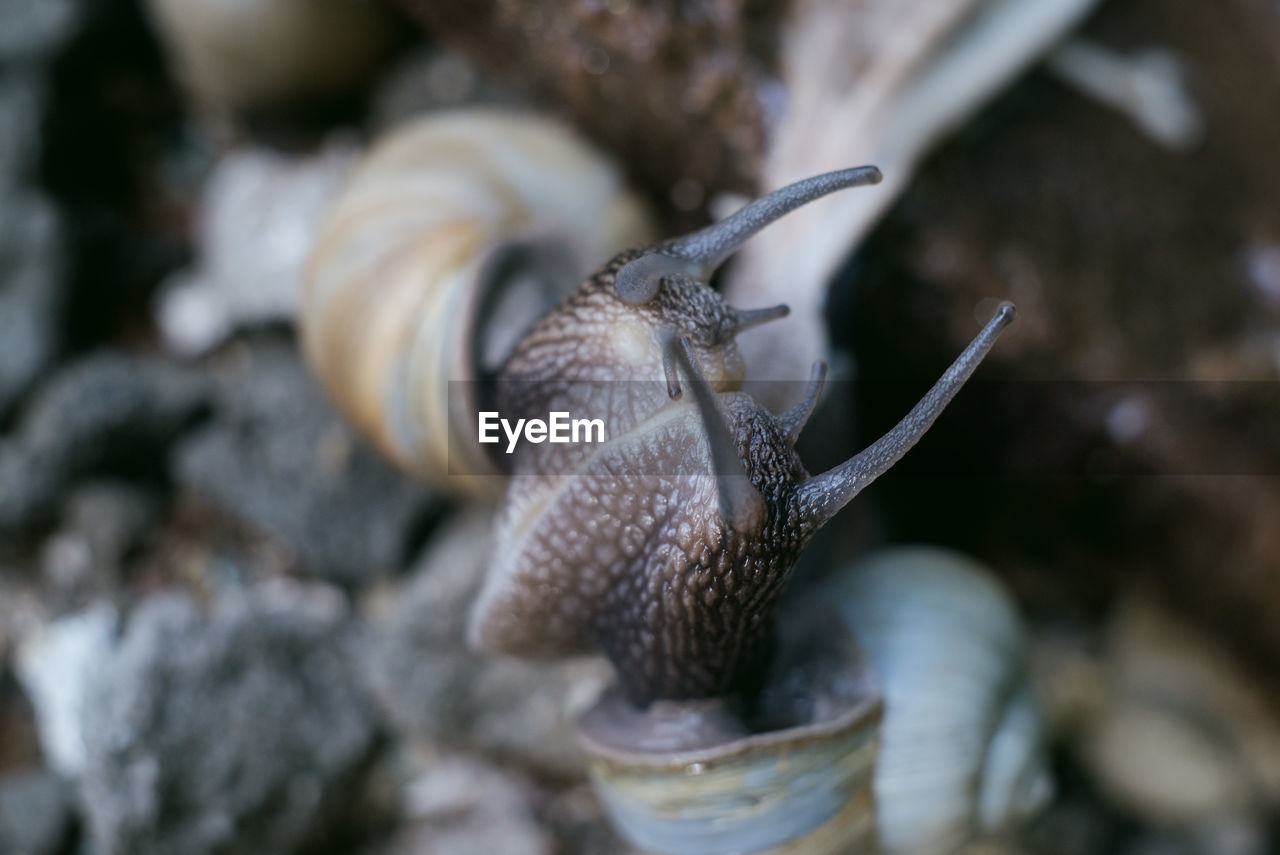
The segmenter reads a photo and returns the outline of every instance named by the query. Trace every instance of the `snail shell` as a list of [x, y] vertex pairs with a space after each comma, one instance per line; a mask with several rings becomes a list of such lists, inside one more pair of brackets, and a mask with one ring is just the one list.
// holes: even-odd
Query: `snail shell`
[[725, 700], [657, 703], [642, 712], [616, 693], [608, 694], [579, 719], [579, 737], [591, 761], [591, 781], [616, 827], [631, 843], [647, 851], [684, 855], [727, 855], [731, 853], [768, 853], [772, 855], [836, 855], [874, 851], [873, 777], [882, 704], [874, 676], [837, 614], [829, 609], [824, 614], [792, 614], [784, 623], [778, 655], [760, 694], [748, 705]]
[[389, 54], [396, 40], [389, 11], [379, 3], [368, 0], [147, 0], [148, 10], [185, 84], [206, 107], [234, 112], [283, 106], [291, 102], [347, 94], [367, 80]]
[[399, 465], [435, 483], [484, 492], [483, 475], [499, 471], [475, 442], [478, 383], [502, 362], [520, 334], [579, 281], [587, 269], [623, 247], [645, 242], [651, 231], [639, 200], [627, 191], [616, 168], [561, 124], [538, 116], [479, 109], [437, 113], [392, 132], [358, 166], [322, 226], [308, 264], [301, 322], [305, 350], [318, 376], [340, 408]]
[[724, 707], [710, 702], [666, 702], [641, 712], [608, 695], [580, 719], [581, 739], [592, 761], [592, 782], [620, 831], [637, 846], [672, 855], [867, 853], [943, 855], [984, 834], [1000, 832], [1040, 807], [1052, 792], [1042, 753], [1045, 727], [1038, 702], [1027, 681], [1023, 630], [1008, 595], [989, 572], [965, 557], [934, 547], [899, 547], [877, 553], [849, 568], [784, 610], [778, 656], [760, 695], [748, 705]]
[[835, 601], [872, 666], [884, 692], [885, 716], [880, 732], [881, 747], [874, 779], [878, 834], [886, 853], [945, 853], [953, 850], [977, 832], [994, 832], [1030, 815], [1047, 801], [1053, 789], [1043, 754], [1045, 724], [1028, 680], [1024, 632], [1008, 593], [986, 569], [961, 555], [933, 547], [898, 547], [875, 554], [840, 573], [821, 591], [822, 600]]

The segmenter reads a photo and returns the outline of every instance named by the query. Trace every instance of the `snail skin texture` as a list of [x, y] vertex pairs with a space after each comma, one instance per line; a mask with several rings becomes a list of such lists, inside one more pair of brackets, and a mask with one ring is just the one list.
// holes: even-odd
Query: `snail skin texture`
[[307, 266], [300, 323], [306, 355], [333, 400], [395, 463], [446, 491], [491, 493], [499, 471], [475, 441], [478, 382], [509, 353], [519, 335], [577, 284], [591, 267], [626, 246], [650, 239], [648, 216], [637, 198], [627, 191], [616, 168], [563, 125], [534, 115], [483, 109], [437, 112], [392, 132], [363, 159], [324, 220]]
[[816, 530], [912, 447], [979, 364], [1014, 313], [1005, 303], [931, 390], [898, 425], [864, 451], [829, 471], [810, 478], [792, 447], [820, 392], [824, 368], [816, 365], [805, 401], [777, 416], [739, 390], [743, 373], [736, 333], [785, 314], [783, 307], [745, 311], [732, 308], [706, 284], [711, 272], [748, 237], [790, 211], [829, 192], [878, 182], [879, 170], [865, 166], [815, 176], [760, 198], [735, 214], [697, 233], [615, 257], [524, 336], [499, 376], [497, 408], [508, 418], [559, 411], [606, 419], [610, 440], [602, 446], [523, 445], [514, 456], [513, 475], [497, 521], [493, 562], [473, 614], [469, 637], [480, 649], [529, 656], [559, 656], [601, 648], [613, 664], [630, 700], [641, 708], [652, 702], [750, 694], [770, 655], [776, 606], [800, 550]]

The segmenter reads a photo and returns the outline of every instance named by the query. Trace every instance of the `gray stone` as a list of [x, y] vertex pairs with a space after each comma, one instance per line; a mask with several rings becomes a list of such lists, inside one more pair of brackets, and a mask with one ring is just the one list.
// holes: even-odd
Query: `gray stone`
[[401, 568], [416, 529], [433, 510], [437, 501], [423, 488], [392, 468], [355, 437], [326, 401], [293, 347], [283, 341], [259, 340], [250, 344], [242, 342], [225, 355], [217, 369], [221, 391], [215, 421], [183, 441], [176, 453], [177, 478], [184, 487], [213, 501], [227, 512], [281, 539], [310, 573], [343, 584], [355, 584]]
[[465, 639], [469, 610], [484, 576], [491, 539], [491, 510], [477, 509], [450, 520], [428, 544], [407, 581], [371, 596], [368, 609], [375, 632], [371, 676], [395, 726], [406, 734], [448, 744], [455, 744], [562, 774], [581, 774], [583, 763], [572, 725], [575, 712], [586, 707], [612, 677], [608, 666], [598, 657], [543, 664], [476, 653], [467, 647]]
[[408, 822], [386, 844], [375, 849], [373, 855], [414, 855], [418, 853], [501, 853], [505, 855], [551, 855], [559, 850], [548, 830], [542, 827], [532, 807], [536, 794], [532, 785], [519, 775], [465, 755], [445, 754], [430, 758], [405, 787], [403, 811]]
[[292, 157], [268, 149], [246, 148], [225, 153], [217, 162], [201, 193], [198, 213], [200, 258], [194, 266], [169, 278], [157, 301], [156, 320], [170, 350], [187, 355], [205, 353], [240, 328], [293, 321], [299, 310], [304, 266], [321, 219], [345, 178], [357, 151], [352, 141], [334, 137], [317, 153]]
[[87, 4], [84, 0], [0, 0], [0, 20], [5, 23], [0, 29], [0, 61], [44, 59], [70, 35], [82, 10]]
[[[61, 224], [53, 207], [46, 199], [32, 192], [7, 189], [0, 175], [0, 193], [4, 193], [4, 204], [0, 206], [0, 417], [9, 410], [38, 374], [49, 365], [56, 350], [58, 314], [63, 277]], [[0, 157], [21, 155], [0, 151]], [[2, 141], [0, 147], [13, 145]]]
[[69, 835], [72, 818], [73, 793], [67, 783], [48, 771], [37, 769], [0, 776], [0, 853], [16, 853], [20, 855], [53, 855], [62, 848]]
[[190, 423], [208, 401], [208, 388], [201, 375], [183, 367], [153, 359], [135, 358], [112, 352], [98, 352], [64, 369], [47, 382], [24, 413], [16, 435], [0, 443], [0, 533], [15, 532], [33, 523], [51, 518], [64, 489], [79, 478], [123, 461], [132, 463], [131, 469], [145, 469], [150, 465], [163, 472], [165, 446]]
[[39, 143], [39, 118], [42, 105], [42, 87], [38, 74], [16, 71], [0, 74], [0, 188], [7, 190], [30, 180], [33, 176]]
[[46, 623], [39, 622], [26, 626], [18, 645], [15, 659], [16, 675], [34, 710], [36, 728], [46, 762], [56, 771], [69, 777], [77, 777], [85, 767], [85, 749], [81, 711], [85, 705], [88, 688], [104, 658], [108, 655], [115, 641], [118, 624], [118, 612], [109, 602], [102, 602], [84, 610]]
[[83, 711], [88, 762], [82, 780], [82, 802], [97, 855], [288, 855], [341, 824], [345, 807], [356, 801], [378, 733], [375, 707], [363, 689], [342, 597], [332, 590], [281, 585], [219, 601], [209, 613], [183, 595], [159, 595], [144, 602], [130, 620], [125, 636], [101, 668]]
[[156, 521], [160, 510], [156, 497], [144, 489], [120, 481], [93, 481], [76, 488], [65, 502], [60, 526], [43, 544], [41, 552], [41, 568], [46, 587], [46, 601], [57, 611], [84, 606], [94, 598], [110, 596], [121, 580], [123, 563], [128, 553]]

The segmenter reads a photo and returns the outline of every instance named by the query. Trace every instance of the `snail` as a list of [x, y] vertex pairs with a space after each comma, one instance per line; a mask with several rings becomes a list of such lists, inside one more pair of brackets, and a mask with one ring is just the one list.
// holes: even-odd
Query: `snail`
[[820, 393], [825, 369], [816, 364], [806, 395], [795, 408], [775, 417], [739, 390], [744, 372], [735, 341], [737, 333], [786, 314], [784, 306], [746, 311], [731, 308], [704, 280], [743, 240], [795, 208], [838, 189], [876, 183], [879, 171], [866, 166], [819, 175], [766, 195], [724, 220], [687, 237], [620, 254], [529, 331], [499, 374], [497, 410], [515, 417], [559, 411], [598, 416], [609, 426], [606, 445], [524, 445], [513, 457], [513, 479], [498, 514], [493, 562], [473, 613], [470, 638], [479, 649], [532, 656], [566, 655], [599, 647], [610, 660], [632, 701], [642, 707], [658, 699], [689, 699], [749, 693], [770, 649], [773, 617], [788, 576], [803, 544], [857, 493], [896, 462], [922, 435], [975, 369], [1014, 314], [1006, 302], [931, 390], [895, 428], [858, 455], [825, 473], [810, 477], [792, 448]]
[[[474, 217], [475, 206], [456, 194], [426, 207], [401, 167], [419, 167], [425, 186], [438, 179], [439, 151], [416, 158], [391, 143], [367, 163], [335, 210], [326, 231], [312, 257], [303, 330], [307, 352], [333, 394], [406, 463], [433, 446], [435, 475], [449, 471], [441, 435], [470, 440], [487, 407], [516, 425], [559, 411], [598, 419], [608, 427], [601, 443], [556, 444], [526, 435], [499, 454], [452, 460], [454, 474], [492, 472], [500, 455], [509, 461], [488, 572], [471, 612], [467, 640], [480, 650], [536, 658], [600, 650], [614, 667], [618, 685], [582, 716], [579, 726], [597, 787], [620, 831], [639, 846], [679, 854], [783, 851], [813, 855], [875, 845], [880, 719], [900, 712], [892, 679], [882, 703], [875, 644], [864, 657], [841, 609], [826, 606], [780, 620], [782, 594], [804, 542], [912, 447], [961, 388], [1014, 317], [1012, 304], [1002, 304], [947, 371], [896, 427], [853, 458], [819, 475], [809, 476], [793, 447], [821, 395], [826, 369], [816, 363], [801, 399], [781, 414], [769, 412], [742, 390], [745, 372], [736, 337], [786, 314], [785, 306], [735, 309], [707, 284], [712, 272], [748, 238], [791, 211], [829, 193], [880, 181], [875, 167], [850, 168], [811, 177], [766, 195], [700, 232], [617, 254], [553, 307], [534, 299], [516, 323], [497, 323], [486, 311], [506, 287], [528, 282], [492, 273], [481, 247], [519, 228], [474, 229], [462, 257], [437, 249], [398, 269], [378, 255], [379, 228], [410, 247], [442, 222]], [[1016, 774], [999, 773], [971, 795], [972, 815], [1001, 817]], [[390, 186], [406, 198], [405, 223], [379, 223], [376, 197]], [[472, 399], [450, 409], [446, 379], [493, 374], [493, 392], [468, 382]], [[1026, 752], [1027, 739], [989, 740], [1002, 770]], [[1034, 733], [1035, 714], [1020, 699], [1008, 717], [1014, 733]], [[1001, 709], [985, 688], [959, 702]], [[489, 338], [493, 326], [521, 334], [497, 347]], [[617, 199], [617, 186], [605, 194], [583, 188], [577, 198]], [[987, 725], [990, 714], [963, 713], [959, 720]], [[449, 271], [426, 262], [460, 258]], [[592, 225], [611, 218], [603, 205]]]
[[[512, 478], [498, 514], [491, 567], [472, 613], [469, 638], [479, 649], [525, 656], [561, 656], [599, 648], [612, 663], [622, 691], [610, 693], [581, 719], [583, 743], [594, 762], [593, 779], [619, 829], [638, 846], [679, 855], [727, 852], [836, 852], [871, 846], [879, 833], [873, 806], [881, 709], [874, 669], [861, 659], [846, 632], [791, 633], [776, 626], [781, 594], [803, 543], [855, 495], [909, 450], [969, 377], [1012, 318], [1013, 306], [1004, 303], [939, 381], [896, 427], [861, 453], [823, 474], [808, 476], [793, 447], [820, 395], [825, 368], [816, 364], [803, 400], [776, 416], [740, 390], [744, 374], [735, 336], [785, 314], [784, 307], [735, 309], [708, 287], [707, 278], [742, 242], [784, 214], [829, 192], [879, 181], [878, 169], [861, 167], [815, 176], [764, 196], [715, 225], [686, 237], [619, 254], [524, 335], [499, 374], [496, 409], [517, 420], [556, 410], [600, 416], [610, 427], [604, 447], [528, 444], [513, 451]], [[1010, 739], [990, 740], [1000, 768], [989, 789], [960, 797], [967, 813], [1003, 818], [1021, 778], [1002, 771], [1032, 751], [1018, 729], [1033, 733], [1037, 718], [1020, 696], [1009, 716]], [[982, 685], [961, 702], [960, 725], [988, 727], [995, 689]], [[936, 821], [950, 831], [950, 814]]]
[[299, 320], [303, 347], [316, 374], [340, 409], [394, 462], [445, 490], [492, 495], [501, 471], [475, 442], [456, 441], [472, 434], [480, 383], [502, 360], [528, 325], [578, 283], [588, 266], [626, 246], [650, 239], [649, 218], [637, 198], [626, 190], [615, 167], [563, 125], [539, 116], [486, 109], [440, 111], [394, 130], [357, 165], [320, 227], [306, 266]]
[[395, 47], [397, 37], [391, 13], [382, 3], [371, 0], [147, 0], [147, 10], [184, 83], [205, 107], [223, 113], [247, 113], [352, 94], [376, 72]]

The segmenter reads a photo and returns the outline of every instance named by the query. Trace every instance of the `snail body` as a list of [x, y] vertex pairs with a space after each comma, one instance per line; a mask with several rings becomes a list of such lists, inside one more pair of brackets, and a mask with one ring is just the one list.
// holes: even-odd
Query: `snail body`
[[590, 264], [650, 235], [647, 216], [640, 202], [626, 190], [615, 167], [559, 123], [530, 115], [478, 109], [439, 112], [395, 131], [362, 160], [324, 221], [308, 261], [300, 322], [304, 348], [317, 375], [340, 408], [398, 465], [445, 489], [487, 493], [500, 470], [475, 442], [475, 400], [486, 374], [499, 364], [527, 326], [577, 284]]
[[[598, 789], [621, 830], [637, 844], [678, 855], [771, 851], [817, 855], [873, 846], [882, 702], [874, 666], [897, 667], [895, 656], [863, 658], [841, 610], [779, 622], [781, 598], [801, 549], [817, 530], [914, 445], [964, 384], [1013, 318], [1013, 306], [1004, 303], [921, 401], [889, 432], [843, 464], [811, 477], [793, 447], [821, 393], [826, 367], [815, 363], [804, 397], [785, 413], [771, 413], [745, 392], [737, 335], [786, 314], [785, 307], [734, 309], [707, 284], [712, 272], [750, 236], [785, 214], [824, 194], [880, 180], [874, 167], [838, 170], [788, 185], [695, 234], [621, 252], [551, 308], [546, 264], [524, 263], [515, 282], [486, 258], [485, 245], [559, 258], [553, 248], [516, 238], [541, 213], [565, 223], [585, 211], [584, 230], [618, 219], [634, 224], [616, 183], [601, 181], [598, 191], [572, 186], [572, 176], [511, 174], [511, 163], [541, 144], [526, 137], [503, 159], [447, 134], [424, 132], [438, 151], [427, 159], [403, 142], [374, 155], [336, 208], [312, 258], [303, 335], [309, 355], [336, 398], [397, 460], [442, 477], [452, 459], [447, 438], [473, 436], [480, 406], [517, 421], [561, 411], [607, 423], [602, 445], [528, 442], [512, 448], [488, 574], [472, 610], [467, 636], [476, 648], [528, 657], [550, 657], [599, 650], [611, 661], [620, 684], [581, 719]], [[956, 702], [983, 707], [958, 719], [982, 723], [982, 757], [1018, 759], [1023, 742], [992, 738], [991, 720], [1004, 721], [985, 684]], [[1001, 816], [1011, 776], [967, 789], [971, 814]], [[496, 379], [491, 399], [453, 402], [447, 379], [479, 379], [488, 372]], [[492, 311], [505, 289], [533, 297], [512, 320]], [[476, 196], [440, 152], [491, 177]], [[1032, 708], [1019, 702], [1007, 717], [1014, 731], [1034, 732]], [[519, 330], [509, 349], [491, 341], [495, 330]], [[599, 249], [623, 230], [604, 228], [590, 244]], [[890, 716], [912, 712], [910, 702], [893, 701]], [[468, 462], [474, 472], [493, 465], [481, 456]]]
[[899, 425], [862, 453], [830, 471], [810, 478], [793, 446], [820, 393], [824, 368], [816, 365], [805, 399], [792, 410], [775, 416], [739, 390], [743, 374], [735, 335], [786, 313], [783, 307], [735, 310], [705, 284], [711, 271], [745, 239], [789, 211], [832, 191], [877, 182], [879, 171], [866, 167], [819, 175], [761, 198], [727, 219], [692, 235], [620, 254], [532, 328], [516, 348], [498, 378], [498, 410], [519, 417], [562, 410], [604, 419], [610, 438], [603, 447], [528, 445], [513, 456], [513, 479], [498, 516], [493, 564], [473, 613], [470, 637], [479, 648], [528, 656], [555, 656], [601, 648], [613, 664], [632, 702], [714, 697], [750, 691], [770, 653], [776, 606], [800, 550], [817, 529], [912, 446], [960, 388], [1013, 316], [1006, 303], [931, 391]]

